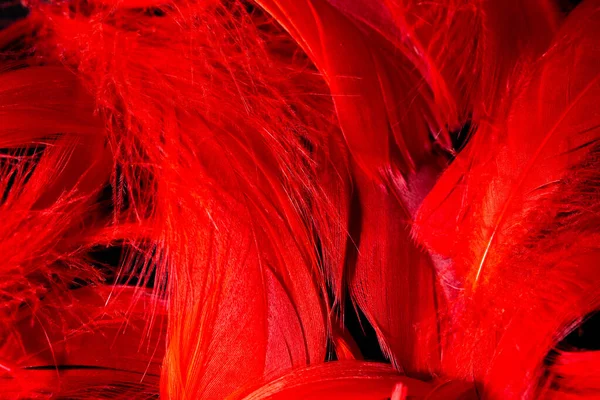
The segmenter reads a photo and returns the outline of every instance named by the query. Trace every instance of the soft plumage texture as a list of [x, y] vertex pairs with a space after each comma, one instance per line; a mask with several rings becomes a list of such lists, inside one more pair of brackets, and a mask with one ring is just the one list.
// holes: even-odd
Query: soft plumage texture
[[[37, 310], [23, 309], [16, 317], [17, 322], [3, 341], [1, 349], [3, 375], [1, 379], [4, 396], [11, 398], [72, 398], [124, 398], [151, 399], [158, 393], [158, 382], [160, 378], [160, 367], [164, 353], [164, 328], [166, 324], [165, 304], [150, 293], [127, 287], [107, 287], [99, 289], [83, 287], [61, 295], [50, 295], [42, 301]], [[147, 320], [148, 312], [153, 314], [153, 320]]]
[[[588, 0], [567, 15], [556, 0], [476, 0], [106, 0], [34, 1], [27, 2], [28, 16], [0, 31], [0, 390], [10, 398], [139, 399], [227, 399], [300, 398], [443, 399], [592, 398], [599, 395], [596, 351], [568, 347], [563, 340], [598, 308], [598, 126], [599, 4]], [[369, 362], [362, 337], [371, 328], [370, 346], [382, 352], [379, 362]], [[354, 327], [347, 317], [352, 312], [363, 316]]]
[[[83, 93], [80, 84], [62, 67], [33, 67], [19, 70], [9, 70], [1, 75], [7, 78], [2, 91], [3, 111], [7, 109], [7, 117], [3, 119], [3, 150], [0, 163], [0, 190], [2, 194], [0, 213], [3, 226], [0, 246], [2, 254], [2, 314], [7, 317], [13, 314], [24, 301], [33, 307], [49, 288], [65, 289], [74, 278], [90, 281], [98, 280], [98, 273], [91, 269], [83, 256], [93, 244], [86, 241], [85, 234], [98, 227], [98, 205], [92, 202], [102, 183], [110, 177], [112, 166], [110, 155], [105, 146], [100, 123], [94, 118], [91, 98]], [[12, 118], [23, 112], [39, 115], [40, 121], [20, 124]], [[59, 135], [50, 135], [47, 117], [52, 121], [60, 121], [56, 132], [65, 131]], [[70, 118], [67, 110], [77, 110], [78, 117]], [[96, 154], [93, 158], [83, 156], [87, 151]], [[58, 89], [60, 96], [50, 96], [46, 91], [52, 93]], [[37, 85], [43, 78], [46, 83]], [[10, 328], [10, 323], [3, 330]]]
[[[121, 167], [121, 181], [112, 184], [124, 192], [124, 198], [116, 198], [115, 219], [149, 224], [150, 230], [143, 239], [154, 241], [158, 287], [169, 292], [169, 339], [162, 378], [163, 396], [177, 398], [222, 398], [237, 387], [290, 368], [325, 360], [325, 313], [323, 280], [319, 278], [312, 223], [308, 218], [313, 201], [325, 207], [329, 199], [311, 181], [316, 173], [310, 153], [300, 151], [303, 141], [319, 143], [330, 128], [327, 101], [316, 94], [303, 94], [297, 83], [315, 80], [309, 66], [287, 72], [284, 61], [295, 56], [278, 49], [279, 42], [265, 43], [260, 35], [281, 36], [282, 47], [287, 39], [266, 18], [262, 27], [250, 20], [241, 4], [218, 5], [188, 3], [180, 5], [180, 13], [169, 13], [163, 18], [126, 10], [112, 15], [110, 9], [90, 7], [91, 16], [81, 13], [72, 18], [51, 7], [40, 7], [40, 13], [48, 19], [47, 46], [43, 51], [58, 55], [79, 72], [98, 99], [100, 112], [109, 116], [107, 134], [115, 158]], [[305, 103], [290, 97], [292, 92], [308, 97]], [[323, 103], [322, 116], [310, 112]], [[154, 101], [157, 96], [170, 100], [165, 104]], [[244, 365], [245, 373], [239, 374], [239, 365]]]
[[438, 330], [436, 288], [433, 266], [428, 256], [411, 241], [409, 224], [410, 214], [403, 208], [400, 200], [382, 186], [372, 182], [360, 175], [357, 180], [358, 200], [361, 206], [361, 227], [354, 232], [353, 242], [357, 244], [356, 261], [349, 263], [350, 292], [359, 307], [363, 310], [377, 333], [383, 351], [398, 369], [408, 374], [427, 374], [437, 370], [439, 362]]
[[[324, 0], [299, 2], [266, 0], [260, 2], [303, 48], [320, 72], [327, 83], [335, 105], [338, 120], [353, 159], [370, 177], [383, 182], [393, 182], [401, 178], [400, 173], [412, 171], [423, 156], [430, 153], [432, 145], [429, 139], [430, 131], [437, 131], [442, 124], [434, 113], [436, 109], [429, 104], [433, 102], [428, 85], [421, 85], [422, 77], [405, 54], [392, 43], [353, 19], [348, 17]], [[438, 140], [443, 146], [448, 144], [447, 135], [440, 135]]]
[[[432, 154], [434, 144], [429, 139], [429, 132], [438, 130], [442, 123], [434, 113], [433, 101], [428, 85], [420, 85], [421, 77], [406, 54], [395, 47], [400, 44], [379, 36], [378, 32], [369, 30], [363, 23], [338, 11], [325, 1], [311, 1], [305, 3], [263, 1], [263, 5], [302, 46], [322, 74], [332, 94], [341, 130], [353, 158], [352, 166], [354, 190], [350, 211], [355, 219], [348, 227], [351, 240], [348, 246], [347, 271], [334, 265], [328, 265], [334, 284], [348, 281], [351, 297], [363, 310], [377, 332], [385, 353], [401, 371], [415, 373], [435, 371], [436, 357], [430, 348], [419, 341], [435, 344], [436, 321], [433, 271], [427, 256], [416, 249], [409, 236], [409, 219], [444, 164], [442, 153]], [[448, 145], [447, 133], [436, 140], [441, 150]], [[334, 286], [335, 299], [343, 304], [343, 291]], [[345, 208], [348, 198], [337, 201]], [[411, 304], [412, 299], [419, 299], [419, 304]], [[431, 108], [432, 115], [422, 114]]]
[[296, 370], [263, 385], [258, 389], [242, 397], [246, 400], [271, 399], [380, 399], [388, 397], [403, 399], [403, 397], [392, 397], [396, 387], [400, 385], [406, 387], [405, 393], [411, 398], [423, 397], [429, 390], [429, 385], [420, 381], [400, 376], [390, 367], [382, 364], [351, 361], [326, 363]]
[[546, 398], [593, 398], [597, 395], [599, 383], [598, 378], [598, 355], [596, 351], [573, 351], [563, 350], [558, 353], [551, 368], [549, 382], [552, 382], [544, 388], [543, 396]]
[[[421, 207], [417, 225], [417, 235], [435, 251], [450, 257], [453, 263], [455, 300], [448, 310], [455, 326], [449, 328], [446, 369], [479, 380], [487, 396], [509, 398], [533, 397], [544, 379], [543, 358], [576, 322], [595, 309], [595, 288], [597, 257], [594, 234], [597, 172], [597, 125], [596, 96], [598, 92], [597, 70], [598, 7], [590, 1], [572, 13], [550, 49], [539, 62], [515, 99], [503, 133], [474, 139], [441, 179]], [[448, 232], [454, 232], [455, 241], [448, 241]]]
[[[595, 69], [598, 57], [595, 41], [597, 34], [593, 12], [584, 15], [579, 8], [561, 30], [551, 48], [539, 62], [513, 101], [509, 115], [494, 129], [484, 129], [457, 158], [421, 207], [415, 228], [416, 235], [435, 252], [456, 259], [456, 271], [473, 286], [485, 277], [486, 270], [497, 261], [508, 237], [521, 235], [530, 228], [520, 221], [526, 221], [528, 212], [537, 205], [536, 200], [556, 189], [555, 183], [565, 176], [570, 168], [582, 160], [597, 139], [595, 101], [597, 75]], [[447, 232], [453, 232], [455, 240], [448, 240]]]
[[[568, 370], [562, 372], [561, 365], [569, 359], [569, 354], [559, 349], [559, 357], [546, 359], [552, 348], [578, 325], [583, 318], [598, 307], [597, 288], [598, 239], [596, 235], [598, 194], [598, 153], [596, 149], [578, 169], [578, 173], [565, 180], [557, 194], [550, 197], [544, 207], [538, 210], [535, 220], [539, 223], [518, 246], [514, 247], [495, 273], [495, 281], [504, 283], [486, 288], [470, 299], [464, 324], [460, 324], [460, 337], [465, 339], [457, 347], [457, 365], [466, 366], [465, 357], [469, 359], [473, 373], [481, 377], [483, 389], [488, 397], [520, 398], [525, 395], [536, 398], [543, 389], [557, 391], [554, 395], [573, 392], [573, 388], [562, 384], [562, 378], [573, 379]], [[557, 374], [555, 383], [546, 382], [553, 373]], [[586, 370], [587, 376], [593, 383], [593, 370]], [[581, 391], [586, 392], [585, 385], [581, 385]]]
[[410, 0], [383, 0], [375, 3], [365, 0], [328, 0], [342, 11], [367, 24], [397, 46], [409, 59], [427, 85], [435, 102], [435, 110], [443, 125], [437, 126], [439, 130], [459, 128], [467, 119], [472, 119], [475, 124], [485, 123], [496, 117], [503, 102], [510, 94], [510, 89], [518, 75], [528, 68], [531, 62], [544, 52], [562, 19], [557, 3], [549, 0], [533, 0], [524, 2], [517, 0], [504, 1], [486, 0], [448, 0], [436, 2], [426, 2]]

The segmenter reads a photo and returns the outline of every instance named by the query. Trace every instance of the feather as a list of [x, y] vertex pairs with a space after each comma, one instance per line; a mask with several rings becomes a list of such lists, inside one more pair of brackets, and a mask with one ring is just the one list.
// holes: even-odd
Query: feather
[[414, 54], [411, 60], [431, 89], [441, 118], [450, 129], [457, 129], [469, 119], [475, 124], [495, 117], [499, 105], [510, 92], [509, 88], [514, 85], [515, 76], [520, 74], [548, 48], [549, 43], [562, 21], [562, 17], [553, 1], [546, 0], [497, 2], [493, 1], [452, 0], [428, 3], [410, 0], [386, 0], [375, 2], [360, 0], [345, 1], [328, 0], [333, 5], [352, 17], [365, 23], [380, 33], [399, 48], [412, 47]]
[[[329, 154], [322, 154], [323, 160], [317, 160], [320, 166], [317, 178], [324, 197], [329, 202], [318, 202], [313, 205], [312, 214], [315, 227], [315, 234], [319, 241], [322, 263], [322, 272], [332, 293], [333, 301], [333, 308], [343, 310], [346, 296], [346, 277], [347, 273], [346, 258], [348, 250], [350, 234], [349, 233], [352, 209], [352, 198], [351, 194], [352, 180], [348, 150], [337, 133], [330, 138]], [[333, 207], [326, 207], [329, 203]]]
[[[491, 286], [474, 298], [473, 313], [469, 316], [485, 327], [475, 334], [470, 330], [475, 367], [480, 367], [484, 377], [485, 389], [490, 396], [501, 395], [505, 397], [538, 397], [544, 388], [557, 389], [548, 378], [557, 364], [552, 364], [550, 355], [556, 345], [580, 324], [586, 316], [598, 308], [598, 283], [597, 271], [598, 253], [596, 228], [597, 224], [598, 184], [598, 147], [594, 146], [589, 155], [560, 182], [557, 190], [540, 203], [530, 221], [532, 228], [529, 234], [507, 254], [494, 275], [494, 279], [503, 284]], [[511, 365], [515, 370], [508, 369], [506, 365]]]
[[[595, 32], [593, 28], [583, 28], [593, 16], [582, 17], [575, 11], [569, 18], [549, 53], [540, 61], [528, 82], [517, 95], [506, 122], [494, 129], [505, 129], [505, 135], [489, 134], [487, 129], [481, 131], [444, 175], [422, 205], [414, 229], [418, 238], [436, 253], [454, 258], [456, 265], [456, 272], [471, 285], [475, 285], [486, 277], [486, 270], [496, 263], [504, 244], [528, 229], [518, 222], [524, 220], [532, 204], [545, 193], [556, 189], [554, 183], [562, 178], [568, 169], [583, 159], [597, 135], [593, 111], [594, 99], [597, 89], [595, 71], [591, 68], [597, 57], [596, 52], [591, 48]], [[450, 234], [455, 237], [455, 241], [447, 241]]]
[[[86, 282], [99, 282], [103, 275], [84, 259], [85, 253], [93, 243], [82, 241], [83, 232], [102, 224], [104, 220], [99, 207], [93, 203], [101, 188], [109, 179], [111, 169], [110, 154], [104, 149], [102, 136], [97, 140], [91, 138], [87, 145], [79, 141], [77, 137], [67, 135], [38, 144], [20, 143], [18, 148], [4, 150], [0, 170], [0, 191], [2, 195], [0, 206], [0, 220], [2, 224], [2, 235], [0, 246], [3, 258], [0, 268], [3, 278], [1, 286], [2, 294], [1, 314], [6, 320], [6, 326], [0, 330], [4, 334], [11, 324], [14, 312], [25, 303], [34, 308], [41, 298], [51, 289], [64, 290], [75, 281]], [[92, 149], [97, 152], [100, 159], [81, 157], [81, 149]]]
[[[172, 370], [162, 388], [171, 396], [179, 398], [223, 398], [240, 386], [288, 369], [325, 360], [325, 337], [324, 318], [318, 290], [298, 248], [282, 223], [278, 227], [273, 219], [267, 223], [268, 209], [263, 211], [256, 210], [246, 201], [240, 203], [217, 193], [208, 195], [205, 205], [198, 204], [196, 200], [185, 197], [180, 198], [181, 208], [192, 230], [179, 230], [199, 246], [194, 249], [170, 247], [172, 263], [170, 282], [178, 289], [172, 297], [172, 309], [183, 311], [175, 314], [170, 337], [169, 351], [164, 363]], [[220, 173], [221, 185], [238, 179], [230, 174]], [[188, 355], [181, 350], [197, 346], [197, 351]], [[237, 374], [237, 365], [245, 365], [245, 374]], [[185, 243], [188, 241], [165, 238], [171, 243]], [[220, 171], [238, 170], [233, 166], [216, 169]], [[228, 162], [219, 156], [212, 160], [216, 163]], [[196, 215], [193, 210], [206, 210], [204, 215]], [[237, 162], [244, 161], [238, 155]]]
[[[0, 146], [8, 148], [43, 140], [45, 138], [58, 133], [85, 135], [96, 135], [102, 132], [101, 121], [93, 115], [94, 108], [93, 99], [86, 94], [74, 75], [64, 68], [47, 66], [49, 67], [34, 67], [3, 72], [0, 87], [0, 117], [3, 123], [0, 129]], [[35, 118], [30, 117], [35, 114]]]
[[238, 398], [242, 398], [246, 400], [269, 399], [318, 399], [322, 398], [337, 399], [379, 399], [390, 397], [396, 385], [401, 384], [405, 387], [408, 395], [417, 398], [424, 396], [430, 388], [428, 384], [417, 380], [398, 375], [391, 367], [382, 364], [353, 361], [345, 361], [320, 364], [293, 371], [266, 384], [251, 393], [244, 395], [241, 391]]
[[[164, 331], [163, 326], [166, 322], [165, 304], [149, 293], [131, 288], [100, 286], [82, 288], [63, 294], [53, 293], [46, 297], [36, 309], [24, 308], [19, 314], [18, 321], [12, 329], [10, 335], [4, 338], [0, 351], [4, 373], [0, 381], [4, 394], [16, 398], [91, 398], [150, 398], [157, 393], [161, 362], [164, 352]], [[145, 316], [151, 311], [155, 317], [153, 322], [149, 322]]]
[[363, 358], [360, 349], [348, 330], [344, 327], [339, 324], [333, 324], [331, 333], [333, 345], [334, 346], [336, 359], [341, 361], [348, 360], [363, 360]]
[[545, 398], [594, 398], [600, 389], [600, 372], [598, 369], [598, 353], [595, 351], [563, 351], [559, 352], [550, 368], [551, 378], [548, 379], [550, 383], [546, 385], [547, 389], [544, 393]]
[[[597, 388], [593, 356], [563, 348], [560, 342], [598, 306], [598, 225], [597, 74], [598, 5], [590, 0], [571, 13], [565, 23], [554, 1], [447, 0], [442, 2], [338, 0], [109, 0], [50, 2], [34, 0], [28, 4], [30, 15], [0, 33], [0, 253], [5, 257], [0, 263], [0, 385], [10, 398], [164, 398], [182, 399], [337, 398], [516, 398], [593, 396]], [[344, 304], [361, 308], [392, 366], [364, 362], [352, 335], [358, 333], [344, 326]], [[93, 259], [113, 247], [123, 247], [125, 256], [116, 264]], [[465, 131], [473, 135], [466, 148], [449, 164]], [[328, 344], [333, 345], [339, 362], [326, 362]]]
[[444, 399], [467, 400], [474, 400], [480, 398], [474, 384], [468, 382], [453, 380], [438, 383], [436, 387], [427, 395], [426, 399], [429, 400]]
[[[71, 18], [49, 6], [38, 10], [47, 23], [46, 54], [57, 59], [57, 52], [70, 67], [78, 71], [106, 121], [108, 137], [123, 180], [112, 185], [117, 193], [125, 192], [125, 199], [116, 198], [116, 219], [148, 226], [146, 238], [152, 240], [158, 287], [165, 287], [169, 300], [168, 344], [161, 379], [161, 395], [171, 398], [223, 399], [240, 386], [310, 363], [324, 361], [326, 348], [325, 289], [319, 268], [310, 210], [320, 206], [324, 215], [334, 207], [312, 181], [319, 172], [303, 141], [314, 144], [316, 152], [327, 150], [323, 135], [331, 130], [328, 112], [331, 106], [317, 97], [301, 102], [289, 92], [303, 93], [304, 86], [315, 80], [300, 57], [294, 70], [289, 71], [287, 50], [296, 46], [284, 36], [266, 49], [260, 31], [241, 4], [209, 6], [200, 2], [187, 2], [161, 18], [123, 9], [110, 18], [103, 7], [91, 7]], [[321, 80], [308, 87], [319, 93]], [[313, 112], [321, 104], [321, 118]], [[155, 98], [168, 98], [163, 104]]]
[[[432, 113], [430, 93], [422, 86], [408, 55], [395, 50], [386, 40], [357, 21], [348, 18], [323, 1], [313, 1], [306, 4], [281, 1], [260, 1], [261, 5], [271, 13], [282, 26], [286, 28], [311, 58], [329, 86], [340, 125], [354, 162], [359, 165], [352, 174], [367, 176], [354, 179], [361, 214], [355, 215], [350, 203], [351, 217], [362, 219], [349, 247], [358, 246], [358, 261], [347, 272], [342, 268], [327, 271], [335, 285], [334, 299], [341, 304], [342, 292], [337, 285], [347, 273], [351, 295], [374, 326], [387, 356], [400, 368], [405, 367], [406, 372], [427, 372], [435, 363], [435, 356], [429, 354], [429, 347], [413, 342], [422, 339], [437, 343], [430, 333], [436, 331], [434, 296], [435, 282], [426, 256], [416, 249], [408, 236], [409, 215], [405, 208], [413, 212], [434, 180], [443, 163], [431, 155], [430, 130], [438, 131], [438, 117]], [[379, 189], [371, 180], [388, 183], [391, 190]], [[404, 179], [409, 180], [413, 190], [402, 187]], [[376, 287], [382, 291], [376, 296], [370, 295]], [[410, 54], [409, 47], [403, 46], [402, 51]], [[384, 210], [377, 210], [383, 204], [390, 204]], [[443, 143], [446, 137], [442, 134], [438, 140]], [[421, 329], [429, 333], [421, 335]], [[412, 274], [419, 277], [413, 280]]]
[[[458, 210], [458, 238], [463, 244], [453, 256], [458, 271], [465, 273], [466, 286], [450, 311], [454, 326], [447, 334], [450, 345], [445, 351], [445, 371], [479, 381], [485, 396], [508, 398], [536, 398], [545, 380], [544, 359], [556, 344], [574, 328], [574, 323], [596, 308], [597, 281], [594, 266], [597, 262], [594, 228], [597, 176], [597, 125], [594, 99], [598, 94], [596, 63], [598, 55], [594, 44], [597, 34], [598, 7], [592, 1], [584, 4], [570, 15], [551, 50], [541, 61], [532, 77], [515, 101], [507, 126], [506, 136], [498, 139], [496, 153], [483, 155], [471, 164], [462, 163], [450, 174], [440, 180], [450, 191], [449, 203], [457, 204], [457, 196], [469, 206]], [[464, 181], [454, 191], [446, 177], [457, 178], [455, 171], [465, 167]], [[424, 216], [436, 199], [443, 198], [436, 187], [424, 204]], [[432, 226], [439, 221], [429, 218]], [[441, 216], [439, 207], [433, 215]]]
[[376, 332], [384, 353], [400, 371], [410, 374], [427, 374], [436, 370], [439, 362], [437, 330], [436, 286], [433, 268], [427, 254], [418, 249], [410, 237], [409, 224], [410, 216], [397, 198], [383, 187], [359, 176], [358, 187], [362, 223], [359, 236], [352, 241], [358, 246], [355, 266], [349, 266], [350, 287], [352, 298], [366, 315]]
[[599, 94], [597, 71], [598, 54], [596, 47], [598, 8], [589, 1], [570, 14], [548, 53], [540, 60], [514, 100], [507, 120], [499, 128], [506, 129], [503, 135], [479, 131], [465, 150], [442, 176], [419, 210], [415, 228], [416, 236], [438, 253], [449, 258], [445, 282], [450, 304], [446, 314], [451, 323], [443, 338], [443, 369], [452, 376], [476, 380], [484, 396], [490, 398], [537, 398], [545, 382], [544, 359], [553, 348], [573, 327], [573, 323], [595, 309], [596, 274], [593, 270], [597, 257], [593, 243], [582, 239], [593, 235], [588, 227], [596, 225], [588, 213], [596, 202], [587, 194], [595, 189], [597, 168], [595, 146], [598, 136], [595, 99]]
[[[366, 34], [353, 22], [323, 0], [299, 2], [265, 0], [259, 2], [299, 43], [322, 74], [329, 87], [336, 109], [338, 120], [351, 154], [356, 162], [370, 177], [380, 180], [396, 179], [400, 172], [411, 172], [415, 167], [416, 161], [430, 150], [429, 131], [439, 131], [436, 117], [428, 106], [431, 101], [429, 92], [420, 86], [420, 78], [402, 52], [398, 52], [374, 32]], [[444, 135], [439, 138], [440, 143], [446, 144]]]

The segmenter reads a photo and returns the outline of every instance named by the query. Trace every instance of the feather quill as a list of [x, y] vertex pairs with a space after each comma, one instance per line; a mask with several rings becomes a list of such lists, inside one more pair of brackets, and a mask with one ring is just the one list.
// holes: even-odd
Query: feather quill
[[[544, 359], [550, 351], [573, 327], [573, 323], [596, 308], [596, 281], [594, 268], [597, 258], [593, 231], [597, 176], [597, 128], [595, 102], [599, 90], [596, 66], [598, 54], [596, 47], [598, 8], [593, 2], [587, 2], [570, 15], [550, 51], [541, 59], [532, 76], [514, 101], [504, 135], [485, 143], [486, 137], [463, 153], [469, 162], [461, 162], [461, 154], [423, 204], [417, 226], [419, 235], [427, 220], [429, 225], [423, 238], [441, 239], [435, 233], [444, 211], [445, 238], [454, 233], [461, 246], [449, 253], [464, 284], [449, 311], [453, 325], [446, 335], [449, 345], [445, 350], [444, 368], [447, 372], [478, 381], [485, 396], [492, 398], [536, 398], [544, 384]], [[477, 155], [482, 146], [496, 149], [494, 153]]]
[[[485, 279], [486, 271], [501, 255], [503, 244], [518, 235], [522, 235], [528, 228], [517, 222], [524, 220], [529, 210], [538, 198], [556, 189], [555, 183], [561, 179], [569, 169], [585, 158], [587, 151], [596, 139], [597, 133], [593, 109], [597, 86], [597, 77], [593, 69], [597, 56], [592, 44], [596, 33], [592, 27], [593, 13], [584, 17], [578, 12], [573, 12], [548, 53], [540, 61], [528, 81], [516, 96], [507, 120], [493, 129], [504, 129], [505, 133], [501, 135], [487, 129], [481, 130], [444, 175], [420, 208], [414, 230], [418, 238], [436, 252], [445, 256], [452, 256], [456, 263], [456, 272], [473, 285]], [[451, 232], [455, 240], [448, 241]]]

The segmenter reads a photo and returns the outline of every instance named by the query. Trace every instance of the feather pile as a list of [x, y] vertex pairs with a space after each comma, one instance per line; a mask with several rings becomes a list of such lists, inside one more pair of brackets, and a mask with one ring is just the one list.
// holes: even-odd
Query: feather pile
[[21, 10], [0, 20], [0, 394], [1, 399], [168, 399], [182, 400], [339, 399], [588, 399], [600, 397], [600, 348], [596, 315], [600, 307], [600, 1], [541, 0], [32, 0], [1, 5], [3, 10]]

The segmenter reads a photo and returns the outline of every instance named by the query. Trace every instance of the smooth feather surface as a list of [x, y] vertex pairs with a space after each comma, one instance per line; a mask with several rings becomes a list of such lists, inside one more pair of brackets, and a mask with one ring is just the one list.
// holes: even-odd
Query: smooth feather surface
[[0, 32], [0, 389], [8, 398], [123, 399], [268, 399], [289, 398], [448, 399], [597, 398], [596, 351], [569, 345], [572, 332], [598, 310], [598, 116], [598, 2], [586, 0], [572, 11], [556, 0], [448, 0], [429, 2], [410, 0], [109, 0], [50, 2], [35, 0], [19, 6], [23, 17]]
[[425, 396], [430, 386], [417, 380], [399, 376], [391, 367], [380, 364], [350, 361], [320, 364], [297, 370], [272, 381], [251, 393], [241, 397], [246, 400], [263, 399], [318, 399], [322, 398], [341, 399], [380, 399], [392, 396], [392, 392], [398, 384], [406, 387], [405, 393], [409, 396], [417, 398]]
[[[417, 234], [440, 253], [449, 255], [454, 263], [458, 280], [463, 286], [449, 311], [455, 325], [447, 334], [449, 338], [445, 369], [479, 380], [487, 396], [508, 398], [535, 397], [544, 379], [544, 356], [573, 328], [572, 324], [595, 308], [594, 291], [597, 257], [592, 232], [597, 175], [595, 100], [598, 88], [595, 68], [597, 53], [595, 46], [597, 5], [589, 2], [570, 15], [550, 51], [540, 60], [535, 73], [517, 96], [506, 124], [506, 133], [495, 138], [477, 138], [441, 179], [421, 208]], [[443, 219], [445, 243], [435, 233]], [[454, 232], [458, 241], [448, 242], [449, 232]], [[480, 151], [493, 146], [494, 154]], [[437, 219], [444, 208], [447, 212], [442, 219]]]
[[[0, 351], [3, 369], [2, 383], [5, 395], [14, 398], [88, 398], [151, 398], [156, 395], [162, 359], [164, 355], [164, 329], [166, 313], [164, 302], [158, 301], [149, 293], [130, 288], [104, 286], [96, 288], [80, 288], [66, 295], [50, 295], [35, 309], [24, 309], [10, 333], [3, 341]], [[153, 322], [146, 319], [148, 312], [154, 315]]]
[[[597, 77], [593, 67], [597, 54], [593, 46], [595, 34], [592, 12], [584, 17], [579, 13], [572, 14], [549, 51], [540, 61], [536, 69], [516, 97], [506, 120], [496, 129], [505, 129], [504, 133], [482, 130], [448, 170], [421, 207], [415, 228], [416, 235], [435, 252], [446, 256], [451, 255], [456, 261], [456, 270], [472, 285], [476, 285], [501, 255], [503, 244], [528, 229], [517, 221], [526, 220], [528, 212], [537, 199], [556, 188], [556, 184], [570, 168], [583, 160], [597, 136], [594, 107], [597, 88]], [[448, 232], [452, 232], [456, 240], [448, 240]]]

